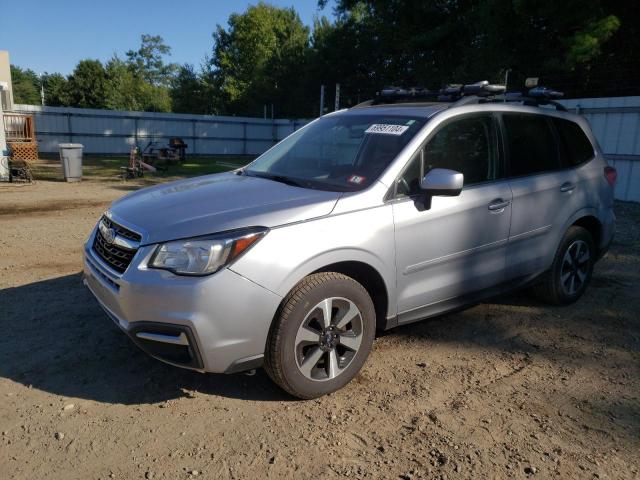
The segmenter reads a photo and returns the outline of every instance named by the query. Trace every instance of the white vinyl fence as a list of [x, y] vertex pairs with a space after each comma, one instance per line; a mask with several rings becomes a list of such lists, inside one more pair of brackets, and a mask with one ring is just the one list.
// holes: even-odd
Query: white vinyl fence
[[[150, 141], [165, 143], [172, 137], [181, 137], [188, 145], [187, 154], [241, 154], [258, 155], [292, 132], [305, 124], [308, 120], [275, 120], [255, 118], [119, 111], [14, 105], [17, 112], [34, 114], [36, 130], [40, 151], [45, 153], [56, 152], [58, 143], [74, 142], [84, 144], [86, 153], [109, 154], [126, 154], [134, 144], [142, 148]], [[628, 97], [576, 99], [561, 101], [570, 111], [580, 113], [588, 119], [597, 138], [610, 163], [618, 170], [618, 182], [615, 197], [622, 200], [640, 201], [640, 96]]]
[[40, 152], [48, 153], [57, 152], [59, 143], [82, 143], [86, 153], [101, 154], [128, 154], [133, 145], [143, 148], [152, 140], [165, 145], [171, 137], [181, 137], [188, 145], [187, 154], [208, 155], [221, 154], [256, 155], [262, 153], [277, 142], [305, 124], [308, 120], [265, 119], [253, 118], [145, 112], [135, 112], [24, 105], [14, 105], [14, 111], [35, 116], [36, 133]]

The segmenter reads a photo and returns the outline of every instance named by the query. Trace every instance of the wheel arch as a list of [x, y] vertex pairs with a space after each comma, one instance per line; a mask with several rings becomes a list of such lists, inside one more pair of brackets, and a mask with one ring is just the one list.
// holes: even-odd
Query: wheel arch
[[387, 325], [387, 319], [395, 315], [395, 300], [394, 293], [389, 284], [389, 279], [386, 280], [380, 269], [363, 259], [352, 259], [346, 260], [330, 258], [325, 258], [323, 262], [315, 261], [296, 271], [295, 275], [288, 279], [286, 291], [271, 323], [276, 320], [288, 293], [292, 290], [306, 277], [315, 273], [328, 272], [334, 272], [343, 274], [352, 278], [362, 285], [371, 297], [376, 311], [376, 325], [378, 329], [385, 329]]
[[343, 274], [355, 280], [363, 286], [370, 296], [373, 302], [376, 313], [376, 323], [377, 329], [384, 329], [386, 325], [389, 305], [389, 293], [382, 275], [373, 267], [365, 262], [357, 261], [342, 261], [327, 265], [311, 273], [330, 272], [335, 272]]
[[599, 249], [602, 238], [602, 232], [603, 228], [602, 224], [596, 216], [589, 214], [586, 215], [582, 216], [574, 221], [571, 226], [579, 226], [586, 229], [590, 233], [593, 238], [596, 248]]

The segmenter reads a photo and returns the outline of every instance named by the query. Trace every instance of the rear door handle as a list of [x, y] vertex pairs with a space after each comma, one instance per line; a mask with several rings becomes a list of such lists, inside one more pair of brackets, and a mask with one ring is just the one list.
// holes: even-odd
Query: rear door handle
[[574, 190], [575, 189], [575, 185], [570, 182], [565, 182], [565, 183], [561, 185], [560, 190], [562, 192], [570, 192]]
[[507, 207], [510, 203], [510, 201], [501, 199], [497, 199], [493, 201], [488, 205], [488, 209], [491, 211], [497, 211], [502, 210]]

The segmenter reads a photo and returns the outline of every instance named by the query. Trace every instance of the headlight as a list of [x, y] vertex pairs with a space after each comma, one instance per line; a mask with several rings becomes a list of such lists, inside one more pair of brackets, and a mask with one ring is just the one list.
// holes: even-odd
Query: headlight
[[200, 276], [212, 274], [231, 263], [249, 249], [267, 233], [269, 229], [262, 227], [255, 227], [247, 229], [238, 230], [212, 235], [168, 242], [159, 244], [149, 262], [149, 267], [167, 270], [179, 275], [185, 275]]

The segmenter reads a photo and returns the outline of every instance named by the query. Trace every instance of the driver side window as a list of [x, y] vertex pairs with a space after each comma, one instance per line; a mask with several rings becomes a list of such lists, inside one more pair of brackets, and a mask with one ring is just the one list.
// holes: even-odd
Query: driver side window
[[420, 194], [420, 180], [433, 168], [444, 168], [453, 170], [463, 173], [465, 186], [497, 179], [497, 134], [492, 116], [487, 114], [478, 114], [464, 117], [445, 124], [431, 138], [415, 155], [397, 181], [396, 190], [396, 197], [402, 197], [411, 196]]

